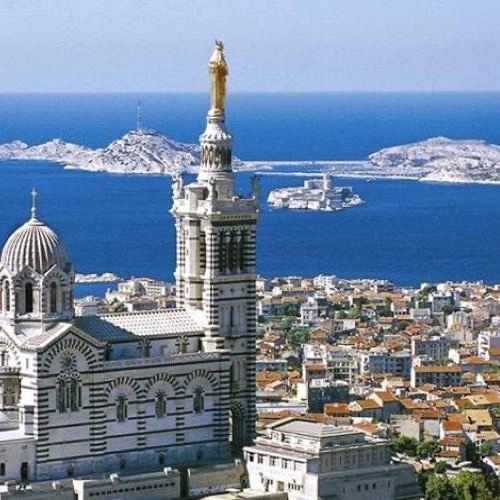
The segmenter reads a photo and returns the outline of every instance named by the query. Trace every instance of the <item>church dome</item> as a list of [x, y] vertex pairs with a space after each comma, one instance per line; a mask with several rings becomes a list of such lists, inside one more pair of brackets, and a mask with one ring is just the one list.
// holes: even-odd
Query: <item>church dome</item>
[[8, 239], [2, 250], [1, 261], [11, 272], [15, 273], [19, 272], [27, 266], [41, 274], [44, 273], [55, 264], [65, 271], [68, 265], [68, 260], [64, 248], [57, 235], [47, 226], [36, 218], [34, 212], [32, 218], [16, 230]]

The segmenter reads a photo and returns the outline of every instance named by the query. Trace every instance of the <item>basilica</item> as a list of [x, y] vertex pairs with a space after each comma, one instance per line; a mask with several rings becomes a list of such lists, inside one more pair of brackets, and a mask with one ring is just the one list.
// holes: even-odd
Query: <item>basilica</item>
[[227, 460], [233, 451], [253, 441], [255, 430], [255, 338], [256, 330], [255, 287], [256, 224], [258, 209], [258, 185], [246, 198], [236, 194], [232, 160], [232, 138], [225, 125], [225, 107], [227, 67], [221, 42], [217, 42], [209, 64], [211, 91], [206, 130], [200, 137], [201, 163], [197, 180], [185, 186], [180, 175], [173, 178], [173, 204], [171, 211], [176, 227], [176, 309], [76, 317], [73, 308], [74, 268], [59, 236], [38, 218], [34, 192], [31, 217], [4, 242], [0, 262], [0, 480], [35, 481], [92, 476], [101, 472], [159, 470], [166, 466], [184, 467]]

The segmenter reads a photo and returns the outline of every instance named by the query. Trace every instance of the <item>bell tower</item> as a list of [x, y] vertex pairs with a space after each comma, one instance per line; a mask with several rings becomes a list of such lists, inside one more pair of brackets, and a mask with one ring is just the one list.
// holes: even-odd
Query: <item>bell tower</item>
[[171, 212], [175, 219], [177, 239], [176, 247], [177, 263], [175, 272], [178, 306], [190, 311], [203, 325], [205, 330], [203, 349], [209, 351], [224, 349], [230, 350], [232, 365], [228, 378], [231, 421], [231, 441], [236, 448], [251, 442], [255, 433], [255, 402], [256, 278], [256, 225], [258, 210], [258, 179], [252, 179], [252, 193], [246, 197], [235, 194], [235, 181], [232, 166], [232, 137], [226, 129], [225, 114], [226, 80], [228, 69], [224, 56], [222, 42], [216, 41], [214, 52], [209, 62], [210, 88], [210, 108], [208, 112], [206, 129], [200, 137], [201, 162], [197, 181], [184, 186], [180, 175], [173, 178], [173, 206]]

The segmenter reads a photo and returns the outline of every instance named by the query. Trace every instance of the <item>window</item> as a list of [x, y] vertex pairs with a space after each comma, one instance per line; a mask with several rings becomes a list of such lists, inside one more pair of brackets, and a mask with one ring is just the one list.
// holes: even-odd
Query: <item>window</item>
[[78, 374], [70, 374], [72, 375], [63, 374], [58, 377], [56, 384], [56, 392], [57, 406], [59, 413], [63, 413], [67, 411], [75, 412], [79, 410], [81, 406], [81, 381]]
[[6, 470], [5, 463], [0, 463], [0, 476], [5, 476]]
[[70, 379], [70, 387], [69, 402], [70, 410], [73, 412], [78, 411], [81, 406], [81, 389], [78, 376], [73, 375]]
[[155, 404], [155, 415], [157, 418], [161, 418], [165, 417], [167, 411], [166, 398], [165, 392], [161, 391], [158, 391], [156, 395]]
[[50, 312], [52, 313], [56, 313], [57, 311], [57, 284], [53, 281], [50, 286]]
[[257, 462], [258, 464], [262, 464], [263, 462], [263, 455], [259, 454], [257, 456]]
[[[116, 406], [116, 418], [118, 422], [123, 422], [127, 420], [128, 416], [128, 410], [127, 399], [126, 395], [122, 394], [118, 396]], [[120, 467], [123, 468], [125, 467]]]
[[242, 230], [240, 237], [238, 247], [238, 266], [241, 272], [245, 272], [245, 253], [246, 233]]
[[4, 307], [3, 309], [7, 312], [11, 311], [10, 310], [10, 286], [8, 281], [7, 280], [3, 283], [4, 294], [3, 295]]
[[202, 413], [204, 410], [204, 392], [203, 388], [199, 387], [194, 390], [193, 399], [193, 409], [194, 413]]
[[25, 288], [25, 312], [28, 313], [32, 313], [33, 311], [33, 285], [30, 283], [26, 283]]
[[66, 412], [66, 377], [59, 377], [57, 381], [56, 395], [57, 401], [57, 405], [59, 413]]
[[227, 264], [230, 272], [234, 272], [236, 270], [237, 262], [237, 249], [236, 232], [232, 230], [229, 237], [229, 243], [228, 260]]
[[182, 336], [177, 338], [176, 342], [176, 346], [177, 354], [183, 354], [187, 353], [188, 348], [189, 344], [189, 340], [186, 336]]

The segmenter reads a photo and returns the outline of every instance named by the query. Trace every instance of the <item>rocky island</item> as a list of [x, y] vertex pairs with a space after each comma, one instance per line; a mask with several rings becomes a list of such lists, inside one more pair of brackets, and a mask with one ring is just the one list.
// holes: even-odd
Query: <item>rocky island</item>
[[333, 186], [331, 175], [325, 172], [322, 179], [313, 179], [305, 181], [303, 187], [293, 188], [282, 188], [271, 191], [268, 197], [268, 204], [273, 208], [282, 208], [306, 210], [330, 211], [348, 208], [363, 203], [363, 200], [349, 187]]
[[[10, 143], [0, 145], [0, 161], [14, 160], [35, 161], [46, 161], [58, 163], [69, 169], [76, 169], [99, 172], [107, 172], [121, 174], [138, 174], [169, 175], [182, 172], [196, 172], [200, 161], [200, 151], [198, 145], [186, 144], [174, 141], [155, 131], [144, 129], [130, 131], [104, 148], [94, 149], [66, 142], [60, 139], [54, 139], [44, 144], [32, 146], [17, 140]], [[236, 167], [243, 167], [244, 163], [236, 158], [233, 161]]]
[[420, 142], [387, 148], [374, 153], [369, 156], [369, 163], [365, 170], [368, 175], [388, 177], [414, 178], [422, 181], [464, 183], [500, 183], [500, 146], [487, 143], [481, 140], [455, 140], [444, 137], [436, 137]]

